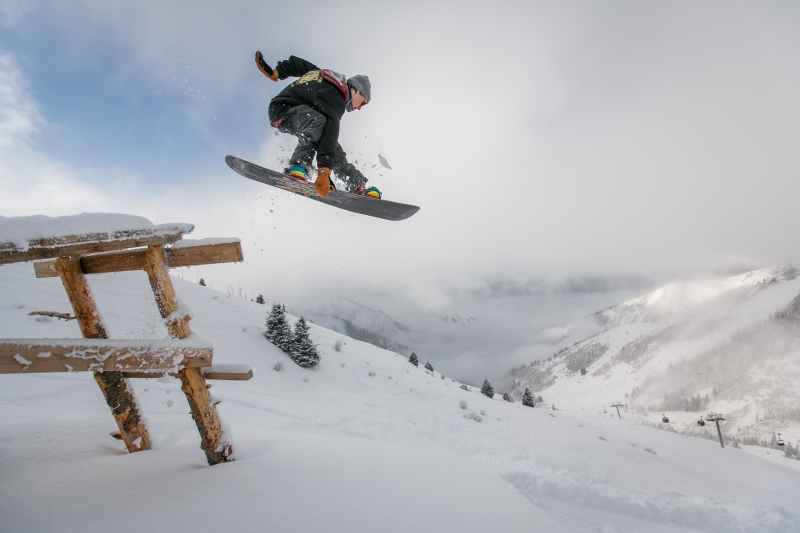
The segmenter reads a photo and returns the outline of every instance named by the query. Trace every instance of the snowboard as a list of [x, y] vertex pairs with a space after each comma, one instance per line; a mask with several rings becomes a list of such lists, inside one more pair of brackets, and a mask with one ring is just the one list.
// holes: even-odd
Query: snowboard
[[387, 220], [403, 220], [413, 215], [420, 209], [418, 206], [369, 197], [338, 190], [331, 191], [328, 196], [323, 197], [318, 194], [312, 183], [295, 180], [280, 172], [265, 168], [255, 164], [228, 154], [225, 159], [229, 167], [244, 177], [300, 195], [325, 204], [356, 213]]

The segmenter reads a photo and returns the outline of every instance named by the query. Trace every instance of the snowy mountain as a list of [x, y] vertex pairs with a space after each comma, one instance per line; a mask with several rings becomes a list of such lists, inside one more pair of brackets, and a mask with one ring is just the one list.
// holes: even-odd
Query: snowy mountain
[[773, 433], [780, 432], [793, 442], [800, 438], [800, 390], [796, 385], [800, 377], [800, 273], [793, 268], [755, 270], [732, 276], [668, 284], [644, 295], [598, 312], [591, 316], [596, 332], [578, 340], [566, 338], [562, 343], [564, 347], [545, 360], [514, 369], [511, 373], [515, 394], [519, 397], [526, 386], [560, 406], [591, 411], [605, 411], [612, 402], [625, 402], [628, 408], [655, 422], [668, 413], [673, 428], [687, 432], [708, 431], [697, 428], [696, 420], [709, 411], [723, 412], [727, 418], [725, 432], [743, 439], [769, 439]]

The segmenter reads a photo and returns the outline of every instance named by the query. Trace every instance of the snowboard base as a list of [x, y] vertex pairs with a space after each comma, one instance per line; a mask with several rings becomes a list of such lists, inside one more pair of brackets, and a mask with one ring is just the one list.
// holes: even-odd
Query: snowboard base
[[265, 168], [232, 155], [227, 155], [225, 159], [229, 167], [244, 177], [300, 195], [325, 204], [356, 213], [387, 220], [403, 220], [415, 214], [421, 207], [413, 205], [373, 198], [344, 191], [334, 190], [324, 197], [320, 196], [315, 189], [312, 183], [302, 182], [291, 178], [280, 172]]

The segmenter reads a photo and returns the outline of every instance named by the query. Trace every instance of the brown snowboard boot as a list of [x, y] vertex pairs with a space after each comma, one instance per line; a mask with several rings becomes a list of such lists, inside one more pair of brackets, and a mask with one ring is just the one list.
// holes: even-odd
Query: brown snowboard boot
[[330, 179], [331, 169], [326, 167], [319, 167], [316, 180], [314, 185], [317, 192], [321, 197], [326, 197], [329, 193], [331, 189], [331, 181]]

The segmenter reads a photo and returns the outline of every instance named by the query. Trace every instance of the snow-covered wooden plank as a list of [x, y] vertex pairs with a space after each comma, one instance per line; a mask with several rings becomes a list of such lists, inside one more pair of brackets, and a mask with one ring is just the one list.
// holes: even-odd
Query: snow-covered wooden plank
[[[165, 250], [167, 264], [171, 268], [235, 262], [241, 262], [243, 258], [240, 240], [236, 239], [223, 239], [216, 240], [207, 239], [187, 242], [180, 241]], [[128, 250], [82, 256], [80, 260], [81, 268], [84, 274], [91, 274], [141, 270], [145, 269], [145, 250]], [[37, 278], [53, 277], [58, 276], [55, 266], [55, 260], [34, 262], [34, 269]]]
[[52, 258], [63, 256], [77, 256], [92, 253], [117, 250], [154, 245], [172, 243], [182, 239], [183, 235], [193, 230], [193, 226], [189, 224], [172, 224], [140, 229], [80, 234], [74, 234], [27, 240], [23, 242], [0, 242], [0, 264]]
[[[253, 376], [253, 371], [248, 365], [214, 365], [202, 368], [202, 375], [208, 380], [228, 380], [241, 381], [250, 380]], [[137, 378], [142, 379], [159, 378], [169, 373], [128, 372], [123, 373], [128, 378]], [[174, 374], [169, 374], [176, 377], [178, 377]]]
[[176, 372], [186, 367], [195, 368], [212, 366], [213, 348], [203, 341], [170, 339], [164, 340], [135, 339], [131, 340], [89, 339], [1, 339], [0, 344], [0, 374], [85, 371], [100, 372], [123, 372], [130, 371], [163, 373], [171, 371]]

